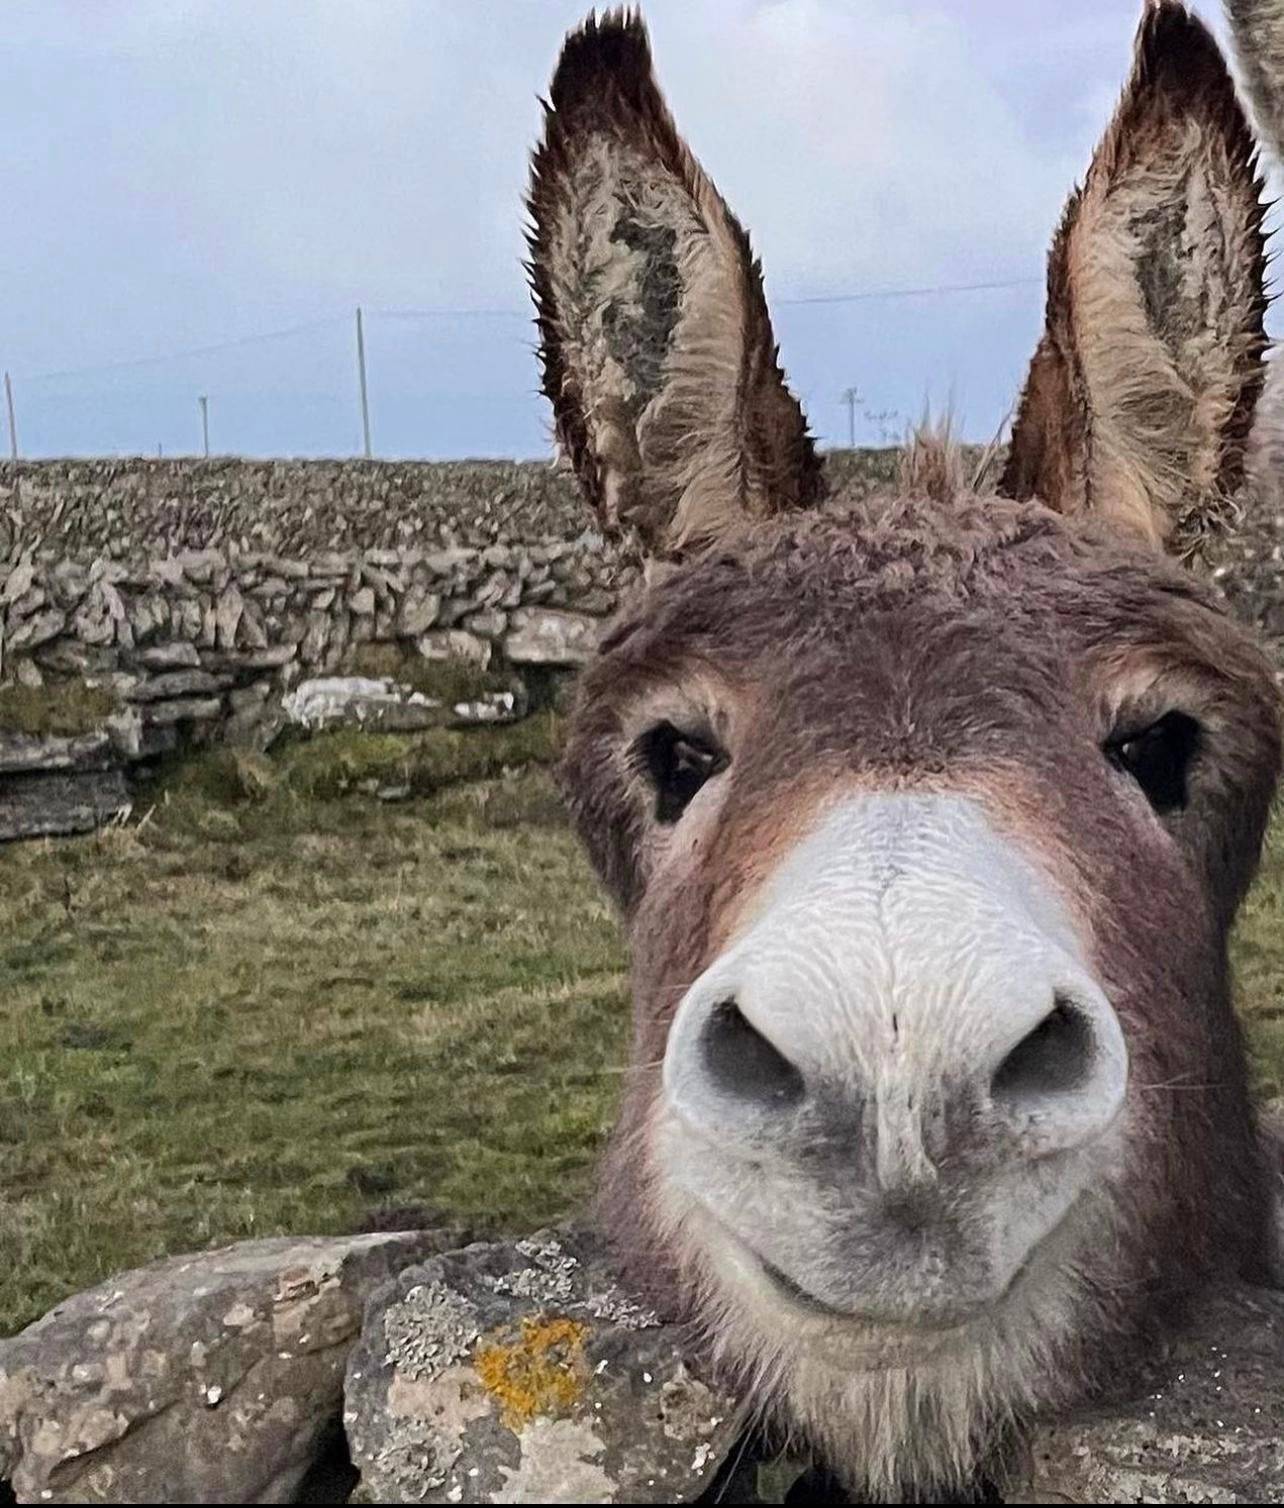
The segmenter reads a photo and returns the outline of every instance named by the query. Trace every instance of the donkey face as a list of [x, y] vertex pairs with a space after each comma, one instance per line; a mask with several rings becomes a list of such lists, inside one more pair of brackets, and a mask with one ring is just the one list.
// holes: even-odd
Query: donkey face
[[1267, 665], [1194, 579], [1164, 557], [1207, 527], [1235, 487], [1261, 374], [1262, 242], [1252, 144], [1216, 44], [1179, 4], [1148, 9], [1122, 105], [1053, 243], [1047, 315], [998, 496], [977, 496], [927, 447], [913, 452], [902, 493], [845, 512], [821, 506], [818, 460], [779, 369], [757, 268], [741, 230], [680, 139], [655, 87], [642, 23], [623, 15], [588, 23], [565, 44], [532, 187], [534, 270], [546, 379], [562, 439], [601, 522], [634, 538], [657, 564], [584, 678], [562, 777], [582, 837], [627, 920], [634, 961], [635, 1064], [608, 1170], [605, 1211], [635, 1278], [705, 1328], [760, 1407], [807, 1433], [841, 1471], [883, 1492], [963, 1477], [998, 1430], [1033, 1405], [1073, 1395], [1108, 1339], [1112, 1349], [1220, 1263], [1263, 1259], [1268, 1204], [1226, 984], [1225, 935], [1255, 866], [1280, 756], [1275, 693]]

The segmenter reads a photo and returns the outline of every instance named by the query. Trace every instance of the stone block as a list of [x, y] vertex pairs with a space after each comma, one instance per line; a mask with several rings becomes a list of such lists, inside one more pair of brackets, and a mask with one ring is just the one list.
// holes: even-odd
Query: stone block
[[0, 1474], [23, 1502], [290, 1502], [340, 1408], [344, 1366], [370, 1292], [406, 1265], [448, 1245], [451, 1238], [426, 1232], [327, 1238], [275, 1238], [167, 1259], [119, 1277], [67, 1301], [9, 1341], [0, 1340]]
[[[130, 808], [130, 798], [124, 775], [119, 768], [35, 772], [23, 775], [9, 775], [0, 781], [0, 842], [92, 831]], [[0, 1377], [0, 1398], [4, 1392]]]
[[586, 1235], [544, 1232], [522, 1242], [473, 1245], [407, 1269], [372, 1297], [346, 1373], [344, 1422], [363, 1501], [441, 1503], [674, 1503], [698, 1498], [738, 1439], [741, 1417], [734, 1398], [695, 1371], [690, 1329], [666, 1325], [619, 1287], [599, 1246]]
[[550, 608], [531, 608], [515, 611], [505, 645], [506, 656], [515, 664], [580, 665], [588, 662], [595, 652], [600, 625], [596, 619], [583, 615]]

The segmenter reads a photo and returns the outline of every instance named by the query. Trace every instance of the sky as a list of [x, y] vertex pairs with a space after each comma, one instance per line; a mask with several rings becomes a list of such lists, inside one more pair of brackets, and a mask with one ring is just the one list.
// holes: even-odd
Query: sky
[[[199, 396], [207, 396], [211, 451], [255, 455], [355, 455], [362, 447], [354, 310], [364, 307], [372, 451], [382, 457], [550, 456], [521, 259], [525, 165], [562, 34], [585, 14], [587, 0], [5, 0], [0, 58], [0, 366], [11, 372], [23, 455], [200, 453]], [[821, 443], [846, 444], [849, 416], [842, 394], [855, 386], [857, 443], [896, 438], [911, 419], [949, 405], [969, 438], [989, 438], [1013, 404], [1041, 324], [1044, 254], [1064, 197], [1082, 173], [1126, 74], [1138, 5], [1123, 0], [653, 0], [645, 6], [661, 81], [682, 131], [752, 235], [762, 259], [785, 365]], [[806, 303], [834, 296], [994, 281], [1006, 288]]]

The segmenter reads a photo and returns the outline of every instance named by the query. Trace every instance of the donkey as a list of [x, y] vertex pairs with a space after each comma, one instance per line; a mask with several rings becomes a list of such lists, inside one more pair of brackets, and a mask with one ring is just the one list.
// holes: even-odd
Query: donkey
[[1277, 692], [1266, 658], [1180, 559], [1232, 516], [1264, 368], [1263, 214], [1254, 140], [1215, 39], [1177, 0], [1150, 0], [1119, 107], [1051, 244], [1046, 317], [997, 486], [973, 485], [930, 439], [914, 446], [898, 495], [842, 507], [827, 502], [819, 456], [784, 378], [748, 238], [681, 138], [654, 81], [647, 32], [636, 13], [591, 17], [564, 42], [532, 168], [530, 248], [544, 380], [561, 445], [601, 526], [633, 543], [649, 567], [582, 679], [560, 776], [576, 826], [628, 929], [635, 1015], [633, 1066], [603, 1176], [602, 1217], [630, 1277], [667, 1311], [691, 1321], [770, 1427], [804, 1442], [849, 1489], [888, 1498], [964, 1487], [1023, 1420], [1080, 1398], [1218, 1272], [1268, 1273], [1271, 1175], [1256, 1132], [1228, 981], [1227, 932], [1254, 873], [1282, 758]]

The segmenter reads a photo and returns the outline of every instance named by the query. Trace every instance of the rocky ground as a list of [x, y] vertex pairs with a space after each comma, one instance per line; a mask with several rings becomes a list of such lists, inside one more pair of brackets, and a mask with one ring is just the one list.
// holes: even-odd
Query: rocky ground
[[[73, 1298], [0, 1348], [0, 1472], [19, 1502], [363, 1502], [484, 1503], [843, 1502], [842, 1486], [800, 1457], [770, 1452], [748, 1429], [746, 1402], [703, 1373], [688, 1330], [667, 1325], [619, 1286], [598, 1243], [580, 1232], [546, 1229], [520, 1241], [461, 1245], [458, 1231], [265, 1241], [165, 1260]], [[1154, 1354], [1125, 1399], [1104, 1399], [1078, 1415], [1038, 1425], [975, 1488], [983, 1502], [1284, 1503], [1284, 1293], [1234, 1287], [1212, 1297], [1190, 1329]]]

